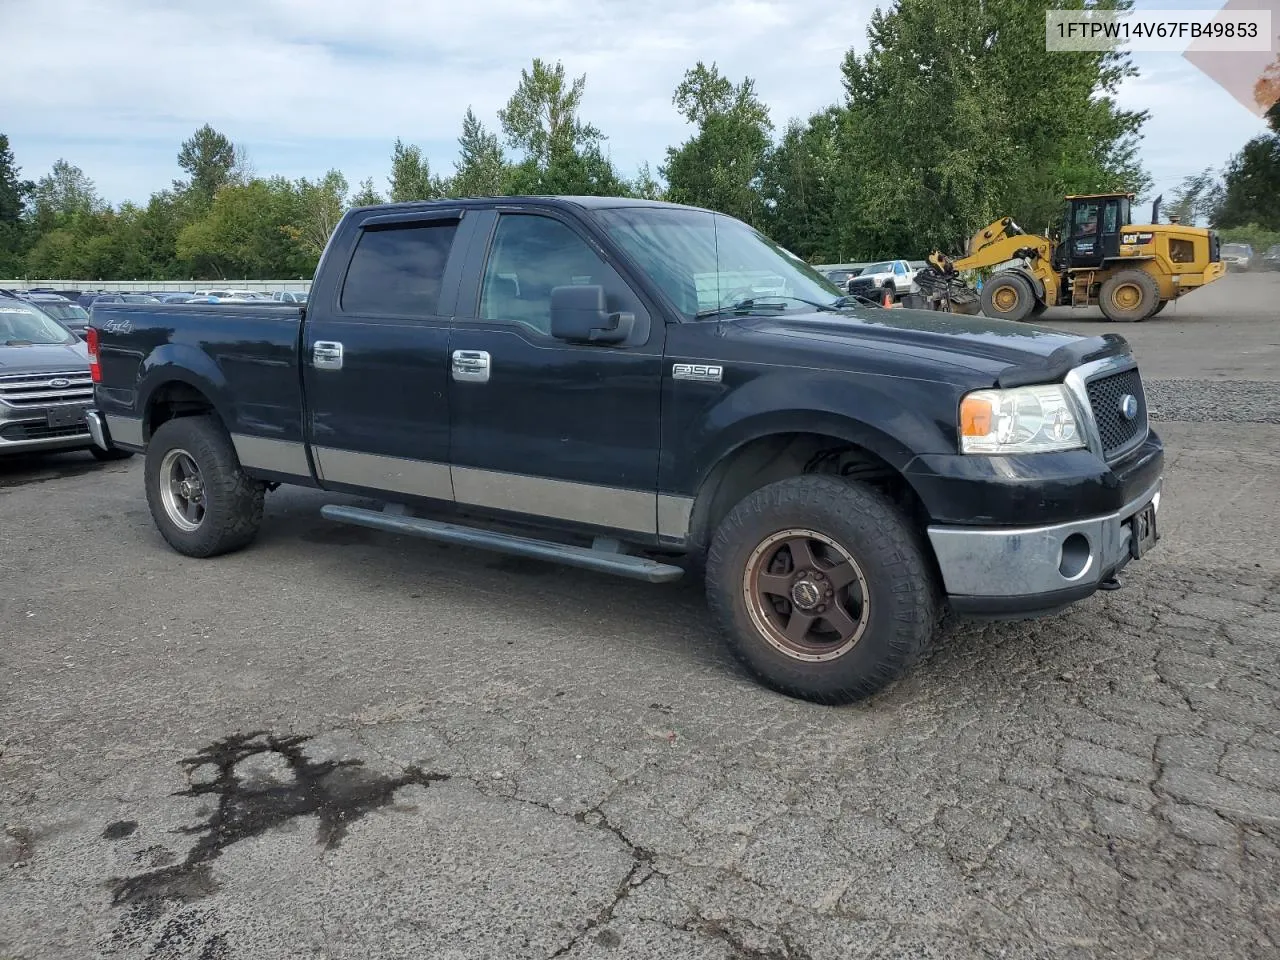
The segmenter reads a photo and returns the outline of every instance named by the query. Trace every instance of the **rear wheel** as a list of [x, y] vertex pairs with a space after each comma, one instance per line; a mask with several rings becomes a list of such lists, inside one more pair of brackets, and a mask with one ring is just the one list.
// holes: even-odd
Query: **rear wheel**
[[733, 508], [717, 529], [708, 555], [706, 573], [708, 602], [735, 656], [763, 683], [785, 694], [824, 703], [850, 702], [871, 695], [902, 674], [927, 646], [938, 627], [938, 593], [919, 533], [892, 501], [871, 487], [827, 476], [810, 475], [782, 480], [751, 493]]
[[239, 549], [254, 540], [262, 517], [265, 485], [248, 477], [242, 470], [229, 437], [219, 421], [206, 415], [171, 419], [157, 428], [147, 447], [144, 475], [147, 499], [154, 522], [164, 538], [177, 552], [194, 557], [209, 557]]
[[1155, 314], [1160, 301], [1158, 285], [1153, 277], [1143, 270], [1121, 270], [1102, 283], [1098, 302], [1106, 318], [1115, 322], [1141, 322]]
[[1036, 303], [1036, 299], [1030, 283], [1021, 275], [1015, 273], [997, 274], [983, 285], [981, 300], [983, 313], [992, 318], [1013, 321], [1024, 321], [1031, 315]]

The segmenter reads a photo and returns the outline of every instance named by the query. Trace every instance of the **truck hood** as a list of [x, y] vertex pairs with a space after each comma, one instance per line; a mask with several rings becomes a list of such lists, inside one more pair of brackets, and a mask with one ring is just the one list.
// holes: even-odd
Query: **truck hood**
[[1130, 351], [1126, 340], [1112, 333], [1101, 337], [1084, 337], [1037, 325], [931, 311], [903, 309], [880, 309], [860, 311], [794, 313], [744, 318], [736, 321], [742, 333], [776, 339], [780, 348], [803, 349], [807, 346], [828, 365], [843, 365], [857, 355], [871, 352], [919, 359], [932, 366], [943, 363], [954, 368], [966, 368], [986, 380], [1006, 386], [1060, 379], [1070, 368], [1088, 360]]
[[88, 355], [86, 343], [78, 341], [66, 344], [35, 344], [28, 346], [0, 346], [0, 376], [29, 373], [62, 372], [88, 370]]

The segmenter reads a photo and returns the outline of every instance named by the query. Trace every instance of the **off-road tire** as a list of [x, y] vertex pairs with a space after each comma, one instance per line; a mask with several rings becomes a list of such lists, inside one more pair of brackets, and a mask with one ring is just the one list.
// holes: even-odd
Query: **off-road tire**
[[[782, 693], [821, 703], [848, 703], [872, 695], [902, 675], [927, 647], [939, 630], [942, 604], [928, 551], [920, 531], [889, 498], [870, 486], [829, 476], [809, 475], [777, 481], [748, 495], [729, 511], [714, 534], [706, 561], [707, 602], [733, 654], [760, 682]], [[832, 660], [806, 661], [780, 651], [753, 620], [749, 583], [752, 554], [778, 532], [796, 528], [811, 530], [831, 538], [855, 562], [865, 577], [868, 617], [859, 640]]]
[[1161, 300], [1151, 315], [1153, 317], [1157, 315], [1163, 311], [1170, 301], [1171, 300], [1165, 299], [1166, 300]]
[[[989, 279], [983, 286], [981, 293], [981, 303], [982, 311], [987, 317], [1017, 322], [1025, 321], [1032, 315], [1037, 299], [1029, 281], [1019, 273], [999, 273]], [[1000, 303], [1007, 298], [1010, 303]]]
[[[1154, 315], [1160, 302], [1159, 289], [1155, 279], [1144, 270], [1129, 269], [1120, 271], [1111, 276], [1102, 284], [1099, 294], [1099, 305], [1106, 319], [1115, 322], [1142, 322]], [[1131, 307], [1118, 300], [1128, 291], [1133, 291], [1135, 299]]]
[[[227, 553], [244, 547], [255, 538], [262, 518], [266, 485], [247, 476], [242, 469], [229, 436], [219, 420], [210, 416], [190, 416], [170, 419], [157, 428], [147, 446], [144, 479], [148, 504], [154, 521], [161, 534], [174, 550], [187, 556], [205, 558]], [[195, 531], [183, 530], [170, 518], [162, 501], [160, 468], [166, 454], [173, 450], [184, 450], [198, 467], [203, 485], [204, 515]]]
[[89, 450], [93, 457], [100, 462], [107, 462], [127, 459], [133, 457], [133, 452], [115, 447], [105, 450], [93, 445]]

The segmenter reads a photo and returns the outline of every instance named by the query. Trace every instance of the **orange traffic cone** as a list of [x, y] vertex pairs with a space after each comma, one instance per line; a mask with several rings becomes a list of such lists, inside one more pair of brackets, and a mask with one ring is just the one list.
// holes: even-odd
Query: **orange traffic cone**
[[892, 308], [896, 306], [892, 292], [886, 289], [883, 294], [882, 306], [885, 308]]

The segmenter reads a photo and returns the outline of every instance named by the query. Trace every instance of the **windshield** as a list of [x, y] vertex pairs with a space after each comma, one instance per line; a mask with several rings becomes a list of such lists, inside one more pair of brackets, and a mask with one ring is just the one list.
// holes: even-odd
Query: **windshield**
[[860, 275], [871, 275], [883, 273], [893, 272], [893, 262], [883, 262], [881, 263], [873, 264], [863, 268]]
[[51, 344], [71, 343], [76, 341], [76, 337], [50, 317], [33, 308], [6, 303], [0, 305], [0, 345]]
[[1228, 243], [1222, 247], [1224, 253], [1246, 255], [1252, 251], [1248, 244], [1232, 243]]
[[80, 306], [68, 303], [40, 303], [39, 308], [59, 321], [75, 323], [88, 322], [88, 313]]
[[687, 318], [743, 301], [761, 299], [775, 309], [783, 302], [787, 308], [804, 307], [806, 302], [830, 306], [843, 295], [826, 277], [746, 224], [721, 214], [687, 209], [630, 207], [598, 211], [598, 216], [609, 235], [634, 258]]

